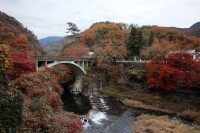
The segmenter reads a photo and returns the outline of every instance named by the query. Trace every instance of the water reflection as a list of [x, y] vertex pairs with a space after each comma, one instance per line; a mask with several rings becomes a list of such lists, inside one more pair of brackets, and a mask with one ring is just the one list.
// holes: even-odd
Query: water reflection
[[83, 95], [78, 96], [74, 96], [68, 92], [66, 91], [62, 94], [61, 95], [61, 100], [63, 101], [64, 105], [63, 109], [66, 111], [73, 112], [76, 114], [83, 115], [88, 113], [88, 112], [91, 108], [91, 106], [90, 101], [88, 97]]

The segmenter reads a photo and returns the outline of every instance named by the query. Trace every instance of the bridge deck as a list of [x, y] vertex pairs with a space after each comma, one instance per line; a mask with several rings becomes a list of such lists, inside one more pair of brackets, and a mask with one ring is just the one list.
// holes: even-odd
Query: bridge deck
[[[83, 57], [79, 58], [75, 57], [70, 57], [56, 56], [35, 56], [35, 60], [38, 61], [90, 61], [91, 59], [91, 57]], [[147, 61], [140, 61], [126, 60], [118, 60], [115, 62], [125, 64], [140, 63], [138, 64], [143, 63], [147, 63]]]
[[89, 57], [75, 58], [77, 57], [70, 57], [56, 56], [35, 56], [35, 60], [38, 61], [90, 61], [91, 58]]

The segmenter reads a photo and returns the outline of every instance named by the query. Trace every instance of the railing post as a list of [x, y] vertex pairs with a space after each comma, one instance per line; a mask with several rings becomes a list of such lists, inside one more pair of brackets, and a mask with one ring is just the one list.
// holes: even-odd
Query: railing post
[[36, 59], [36, 72], [38, 72], [38, 61]]
[[47, 65], [47, 61], [45, 61], [45, 67], [47, 67], [48, 63]]
[[85, 69], [85, 64], [83, 60], [83, 69]]

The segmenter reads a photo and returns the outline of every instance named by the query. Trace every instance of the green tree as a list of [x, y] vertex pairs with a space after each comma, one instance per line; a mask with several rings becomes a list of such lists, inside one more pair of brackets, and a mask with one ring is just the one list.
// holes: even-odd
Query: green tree
[[129, 57], [138, 56], [139, 56], [140, 52], [144, 45], [143, 34], [142, 36], [142, 31], [136, 28], [137, 27], [132, 27], [129, 37], [128, 42], [126, 45], [126, 46], [128, 53]]
[[151, 31], [149, 37], [148, 42], [148, 46], [151, 46], [153, 44], [154, 40], [154, 33], [152, 32]]

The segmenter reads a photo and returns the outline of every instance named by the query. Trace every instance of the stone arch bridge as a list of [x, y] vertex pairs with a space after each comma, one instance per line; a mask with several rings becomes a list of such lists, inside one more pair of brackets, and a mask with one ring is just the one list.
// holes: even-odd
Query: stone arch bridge
[[92, 58], [87, 57], [81, 58], [70, 57], [54, 56], [35, 56], [36, 66], [36, 70], [38, 71], [44, 69], [46, 67], [51, 67], [55, 66], [59, 64], [63, 64], [69, 67], [74, 71], [76, 75], [85, 75], [86, 73], [85, 69], [89, 66], [90, 60]]

